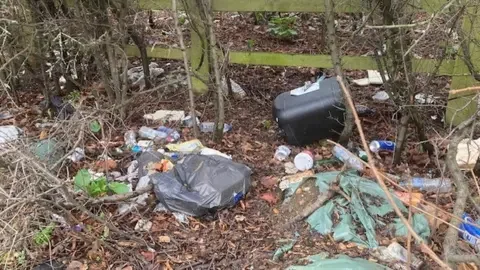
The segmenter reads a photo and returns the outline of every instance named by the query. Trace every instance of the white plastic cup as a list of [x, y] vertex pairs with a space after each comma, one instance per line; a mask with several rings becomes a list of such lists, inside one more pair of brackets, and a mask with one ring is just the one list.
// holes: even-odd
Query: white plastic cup
[[287, 146], [283, 145], [280, 145], [276, 150], [275, 155], [274, 153], [274, 158], [280, 161], [282, 161], [284, 160], [290, 155], [291, 151]]
[[313, 166], [314, 161], [314, 157], [312, 153], [309, 151], [306, 150], [296, 155], [294, 159], [294, 163], [296, 168], [301, 171], [305, 171], [311, 169]]

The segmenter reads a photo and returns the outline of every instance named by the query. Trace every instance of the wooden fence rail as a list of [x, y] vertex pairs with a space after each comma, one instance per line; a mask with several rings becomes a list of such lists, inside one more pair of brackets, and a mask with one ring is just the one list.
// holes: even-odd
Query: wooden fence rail
[[[273, 66], [332, 68], [330, 55], [312, 54], [297, 54], [266, 52], [232, 51], [229, 54], [229, 62], [235, 64]], [[300, 12], [319, 13], [324, 12], [324, 0], [212, 0], [212, 10], [219, 12], [237, 12], [264, 11], [287, 12]], [[477, 110], [477, 101], [473, 101], [475, 93], [464, 93], [460, 95], [449, 95], [449, 100], [446, 111], [446, 122], [457, 125], [472, 116]], [[477, 85], [480, 83], [474, 80], [460, 55], [455, 60], [444, 60], [441, 65], [438, 74], [452, 76], [451, 90]], [[188, 51], [188, 56], [197, 76], [204, 79], [208, 78], [208, 61], [201, 61], [203, 52], [201, 39], [205, 40], [205, 34], [203, 28], [198, 31], [191, 30], [191, 45]], [[378, 69], [374, 57], [361, 56], [342, 56], [342, 68], [354, 70]], [[480, 39], [480, 21], [477, 17], [477, 10], [473, 7], [468, 7], [467, 12], [468, 16], [464, 16], [462, 29], [466, 33], [471, 33], [471, 40]], [[181, 49], [159, 47], [147, 47], [148, 56], [153, 58], [182, 59]], [[336, 2], [336, 12], [361, 12], [366, 10], [362, 5], [362, 0], [342, 0]], [[417, 0], [418, 11], [425, 11], [432, 14], [441, 10], [448, 1], [444, 0]], [[439, 60], [431, 59], [413, 59], [413, 67], [415, 72], [428, 73], [432, 72]], [[171, 0], [139, 0], [138, 7], [142, 9], [149, 9], [158, 10], [171, 8]], [[472, 63], [480, 62], [480, 47], [473, 42], [469, 45]], [[194, 24], [199, 25], [199, 17], [196, 10], [190, 9], [188, 11]], [[129, 56], [139, 56], [139, 50], [133, 46], [127, 46], [126, 51]], [[199, 79], [193, 81], [196, 91], [203, 91], [207, 88]], [[186, 0], [188, 7], [194, 7], [194, 0]]]

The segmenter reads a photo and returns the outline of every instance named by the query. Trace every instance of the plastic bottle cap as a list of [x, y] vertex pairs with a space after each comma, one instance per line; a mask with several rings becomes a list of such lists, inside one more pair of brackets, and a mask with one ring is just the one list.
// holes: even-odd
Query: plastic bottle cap
[[370, 150], [373, 152], [378, 152], [378, 151], [380, 147], [380, 145], [378, 141], [372, 141], [369, 145]]
[[298, 170], [303, 171], [311, 169], [313, 166], [314, 161], [313, 158], [313, 154], [309, 151], [304, 151], [295, 156], [294, 161], [295, 166]]

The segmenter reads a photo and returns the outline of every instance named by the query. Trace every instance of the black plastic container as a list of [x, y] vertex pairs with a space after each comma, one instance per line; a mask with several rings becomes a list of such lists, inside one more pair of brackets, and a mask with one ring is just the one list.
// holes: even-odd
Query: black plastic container
[[345, 108], [342, 102], [342, 98], [340, 86], [335, 78], [329, 78], [319, 82], [319, 90], [317, 90], [297, 96], [291, 95], [290, 91], [281, 94], [274, 99], [273, 111], [273, 115], [280, 128], [285, 134], [288, 144], [295, 145], [304, 145], [316, 142], [323, 139], [328, 139], [337, 140], [344, 127], [344, 118]]

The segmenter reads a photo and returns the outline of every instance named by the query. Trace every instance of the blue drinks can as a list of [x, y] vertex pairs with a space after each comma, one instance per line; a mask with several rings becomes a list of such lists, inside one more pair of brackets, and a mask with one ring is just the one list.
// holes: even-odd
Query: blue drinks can
[[391, 141], [383, 140], [375, 140], [370, 143], [369, 147], [371, 151], [376, 153], [382, 151], [386, 151], [393, 152], [395, 149], [395, 143]]
[[463, 221], [466, 221], [462, 223], [461, 223], [459, 227], [460, 229], [460, 233], [459, 233], [462, 238], [469, 243], [478, 251], [480, 250], [480, 228], [477, 227], [471, 224], [470, 223], [476, 224], [475, 222], [468, 214], [464, 213], [462, 217]]

